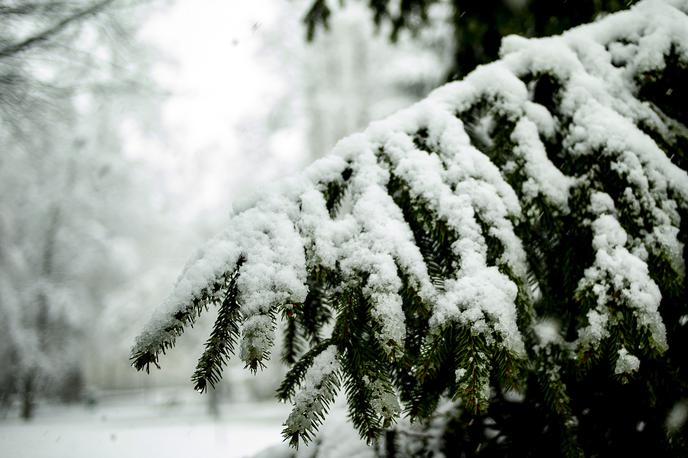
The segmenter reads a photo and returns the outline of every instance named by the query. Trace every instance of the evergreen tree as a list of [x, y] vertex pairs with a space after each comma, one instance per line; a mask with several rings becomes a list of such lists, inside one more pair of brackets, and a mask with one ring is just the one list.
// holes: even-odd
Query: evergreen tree
[[[131, 352], [134, 367], [149, 370], [206, 308], [217, 306], [219, 315], [192, 378], [199, 392], [218, 382], [227, 359], [237, 351], [248, 369], [255, 372], [269, 361], [278, 320], [285, 321], [282, 359], [291, 366], [277, 393], [279, 399], [292, 402], [294, 408], [284, 424], [284, 437], [294, 446], [313, 440], [338, 392], [345, 394], [349, 419], [362, 438], [386, 456], [588, 456], [645, 455], [684, 456], [688, 450], [686, 416], [688, 397], [688, 362], [685, 352], [688, 318], [686, 268], [688, 228], [688, 89], [688, 2], [684, 0], [644, 0], [629, 10], [555, 37], [540, 39], [509, 37], [502, 42], [502, 58], [434, 91], [427, 99], [340, 142], [332, 154], [235, 210], [226, 230], [207, 244], [187, 265], [166, 302], [158, 309]], [[326, 439], [315, 442], [316, 453], [329, 447]]]

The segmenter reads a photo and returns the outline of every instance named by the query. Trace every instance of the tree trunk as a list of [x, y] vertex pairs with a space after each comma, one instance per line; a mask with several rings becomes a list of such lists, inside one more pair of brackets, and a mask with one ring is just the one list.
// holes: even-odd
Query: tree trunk
[[21, 391], [21, 418], [26, 421], [30, 420], [33, 417], [35, 409], [35, 372], [31, 371], [24, 379], [22, 382]]

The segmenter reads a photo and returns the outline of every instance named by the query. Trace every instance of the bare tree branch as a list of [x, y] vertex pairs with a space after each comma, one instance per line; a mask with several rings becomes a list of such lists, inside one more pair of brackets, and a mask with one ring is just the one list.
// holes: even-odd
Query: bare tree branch
[[101, 0], [101, 1], [74, 13], [62, 19], [52, 26], [40, 32], [17, 43], [11, 44], [0, 49], [0, 59], [10, 57], [27, 50], [37, 45], [50, 39], [54, 36], [58, 34], [71, 24], [92, 15], [98, 14], [110, 4], [116, 0]]

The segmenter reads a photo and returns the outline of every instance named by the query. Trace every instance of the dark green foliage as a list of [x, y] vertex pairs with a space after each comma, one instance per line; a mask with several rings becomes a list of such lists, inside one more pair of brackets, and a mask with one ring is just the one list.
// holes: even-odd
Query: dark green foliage
[[393, 415], [386, 415], [376, 411], [374, 404], [378, 393], [375, 392], [374, 384], [393, 393], [393, 388], [389, 379], [390, 367], [384, 362], [388, 359], [382, 346], [376, 337], [379, 333], [378, 326], [371, 318], [370, 305], [362, 293], [360, 287], [353, 286], [344, 289], [337, 301], [338, 313], [332, 337], [341, 355], [344, 386], [350, 408], [349, 415], [352, 423], [366, 441], [371, 442], [376, 440], [385, 428], [390, 427]]
[[312, 344], [317, 344], [322, 340], [321, 333], [322, 326], [330, 321], [332, 317], [332, 291], [327, 287], [331, 284], [331, 280], [327, 280], [323, 285], [314, 275], [309, 278], [309, 292], [304, 303], [300, 309], [295, 311], [294, 315], [300, 322], [303, 328], [304, 335], [309, 339]]
[[296, 362], [297, 356], [301, 353], [303, 345], [303, 340], [299, 331], [299, 325], [295, 319], [293, 319], [293, 312], [290, 310], [285, 310], [282, 317], [284, 322], [286, 323], [284, 333], [284, 340], [281, 358], [284, 363], [289, 364], [293, 364]]
[[218, 315], [209, 339], [205, 345], [205, 350], [198, 362], [196, 369], [192, 377], [192, 381], [196, 390], [204, 393], [210, 384], [213, 388], [221, 380], [223, 367], [233, 353], [240, 331], [238, 324], [242, 320], [237, 299], [237, 287], [236, 283], [239, 273], [238, 267], [229, 280], [226, 296], [219, 308]]
[[414, 369], [418, 364], [423, 346], [424, 339], [429, 327], [428, 323], [431, 313], [431, 307], [421, 301], [416, 290], [410, 283], [408, 277], [399, 271], [403, 283], [401, 295], [403, 301], [407, 330], [405, 342], [405, 351], [394, 370], [396, 384], [399, 388], [401, 401], [407, 406], [407, 411], [412, 417], [420, 416], [419, 411], [432, 411], [436, 403], [434, 397], [425, 395], [424, 383], [416, 375]]
[[688, 62], [682, 61], [676, 49], [672, 48], [665, 60], [666, 68], [659, 70], [655, 70], [638, 76], [638, 81], [640, 85], [639, 98], [655, 103], [657, 109], [661, 110], [665, 115], [686, 127], [688, 123], [688, 90], [683, 83], [688, 73]]
[[[320, 345], [323, 340], [321, 336], [323, 326], [331, 320], [333, 307], [332, 300], [333, 294], [332, 290], [336, 281], [336, 275], [328, 270], [319, 267], [312, 270], [307, 280], [309, 291], [303, 304], [294, 304], [283, 309], [282, 317], [285, 324], [282, 360], [288, 364], [294, 364], [301, 353], [309, 344], [322, 349], [327, 348]], [[328, 188], [331, 192], [335, 187], [330, 184]]]

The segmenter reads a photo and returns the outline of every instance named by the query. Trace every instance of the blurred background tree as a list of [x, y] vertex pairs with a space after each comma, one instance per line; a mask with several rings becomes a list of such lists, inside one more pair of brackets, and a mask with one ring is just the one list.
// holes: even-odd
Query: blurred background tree
[[155, 216], [149, 216], [151, 204], [144, 180], [132, 168], [121, 152], [121, 123], [128, 119], [150, 120], [156, 94], [148, 83], [146, 49], [132, 40], [142, 17], [141, 2], [104, 0], [96, 1], [44, 1], [0, 1], [0, 138], [4, 149], [0, 161], [0, 312], [0, 364], [0, 403], [5, 406], [17, 399], [21, 401], [21, 416], [32, 417], [37, 398], [50, 397], [70, 401], [81, 399], [84, 386], [84, 365], [88, 360], [86, 348], [99, 328], [96, 324], [109, 296], [121, 287], [128, 276], [127, 243], [143, 234], [147, 225], [156, 225]]
[[[446, 75], [447, 80], [459, 79], [478, 65], [497, 59], [502, 36], [513, 34], [529, 37], [556, 35], [574, 26], [589, 22], [599, 15], [625, 9], [637, 0], [403, 0], [399, 1], [381, 0], [368, 0], [368, 4], [374, 23], [379, 27], [387, 23], [390, 27], [388, 32], [391, 40], [396, 41], [404, 30], [415, 34], [424, 29], [437, 26], [432, 13], [433, 8], [446, 8], [449, 12], [446, 19], [453, 31], [454, 54]], [[304, 18], [308, 39], [312, 41], [320, 27], [327, 29], [337, 6], [327, 0], [313, 0]]]

